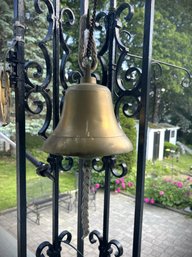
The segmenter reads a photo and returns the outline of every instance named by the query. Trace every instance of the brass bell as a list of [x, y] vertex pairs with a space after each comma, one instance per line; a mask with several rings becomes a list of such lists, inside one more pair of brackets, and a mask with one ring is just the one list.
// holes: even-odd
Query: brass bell
[[96, 84], [96, 79], [91, 77], [82, 79], [81, 84], [72, 86], [67, 89], [62, 114], [59, 122], [52, 134], [45, 142], [42, 149], [46, 152], [57, 155], [73, 156], [77, 156], [85, 158], [92, 157], [106, 156], [130, 152], [132, 149], [132, 144], [118, 124], [114, 113], [110, 89], [104, 86]]
[[0, 126], [6, 126], [10, 121], [10, 86], [8, 73], [6, 71], [2, 71], [0, 75]]

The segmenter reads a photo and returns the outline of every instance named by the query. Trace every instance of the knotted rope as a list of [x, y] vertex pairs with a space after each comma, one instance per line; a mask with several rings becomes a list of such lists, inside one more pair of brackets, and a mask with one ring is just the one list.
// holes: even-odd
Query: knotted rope
[[80, 24], [79, 43], [79, 55], [78, 57], [79, 65], [84, 75], [84, 76], [89, 75], [93, 72], [94, 72], [97, 67], [97, 54], [95, 41], [93, 37], [93, 32], [95, 27], [95, 23], [96, 7], [97, 1], [95, 0], [94, 2], [94, 6], [93, 15], [91, 21], [89, 19], [89, 13], [86, 15], [81, 16], [80, 20]]
[[[80, 68], [82, 70], [84, 78], [89, 78], [91, 77], [91, 73], [94, 72], [97, 67], [97, 54], [95, 41], [93, 37], [93, 34], [95, 26], [96, 8], [97, 4], [97, 0], [94, 0], [93, 14], [90, 22], [89, 15], [89, 11], [87, 15], [83, 15], [80, 20], [79, 39], [78, 60]], [[82, 193], [81, 216], [81, 220], [83, 233], [82, 238], [85, 238], [89, 233], [89, 198], [90, 182], [91, 164], [91, 160], [84, 160], [84, 164], [82, 168], [83, 174], [83, 186]]]
[[90, 160], [86, 160], [84, 161], [83, 170], [83, 183], [82, 198], [81, 213], [82, 221], [81, 219], [83, 234], [82, 238], [85, 238], [89, 233], [89, 197], [90, 181], [91, 163], [91, 161]]

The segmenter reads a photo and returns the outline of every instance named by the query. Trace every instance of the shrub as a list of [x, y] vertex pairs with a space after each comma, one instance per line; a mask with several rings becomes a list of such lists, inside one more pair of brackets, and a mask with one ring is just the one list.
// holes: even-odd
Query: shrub
[[40, 136], [36, 135], [31, 135], [33, 134], [26, 133], [26, 148], [29, 149], [33, 149], [33, 148], [37, 149], [41, 149], [44, 141], [43, 140]]
[[164, 147], [164, 156], [166, 157], [170, 156], [170, 155], [172, 151], [177, 152], [179, 148], [178, 147], [178, 146], [166, 141], [165, 140]]
[[124, 191], [133, 195], [135, 194], [135, 178], [131, 177], [123, 177], [121, 178], [116, 178], [115, 181], [115, 192], [118, 193], [122, 192]]
[[131, 152], [124, 154], [118, 155], [117, 158], [117, 162], [120, 163], [124, 163], [126, 164], [129, 171], [130, 172], [131, 172], [135, 162], [136, 158], [136, 130], [135, 121], [134, 119], [125, 117], [122, 113], [120, 116], [121, 126], [123, 130], [132, 143], [133, 145], [133, 149]]
[[[96, 184], [100, 184], [100, 187], [103, 188], [104, 188], [105, 184], [105, 171], [100, 172], [92, 171], [91, 176], [91, 183], [92, 185]], [[115, 182], [116, 178], [111, 174], [111, 178], [110, 187], [111, 190], [115, 190]]]
[[152, 199], [155, 201], [152, 203], [159, 203], [165, 206], [180, 208], [183, 208], [191, 205], [191, 186], [192, 182], [190, 179], [180, 180], [167, 179], [159, 178], [155, 178], [147, 177], [145, 183], [145, 201], [146, 203]]
[[[110, 189], [118, 193], [123, 191], [131, 193], [132, 195], [135, 194], [135, 175], [131, 174], [121, 178], [114, 177], [111, 173]], [[91, 184], [100, 184], [100, 188], [104, 188], [105, 180], [105, 172], [99, 172], [93, 171], [91, 177]]]

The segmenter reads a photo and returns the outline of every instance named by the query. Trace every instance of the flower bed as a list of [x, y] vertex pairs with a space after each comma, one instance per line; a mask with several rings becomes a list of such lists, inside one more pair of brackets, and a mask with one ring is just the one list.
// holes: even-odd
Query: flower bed
[[[192, 205], [192, 178], [190, 177], [181, 180], [168, 178], [159, 178], [147, 177], [145, 181], [145, 193], [144, 202], [148, 204], [156, 204], [154, 203], [160, 204], [164, 206], [178, 208], [176, 209], [181, 209], [185, 208], [189, 206], [191, 209]], [[135, 183], [131, 181], [126, 181], [125, 177], [120, 179], [116, 179], [115, 182], [115, 192], [118, 193], [123, 192], [121, 191], [127, 192], [133, 194], [135, 193]]]
[[[192, 177], [188, 176], [175, 176], [169, 177], [166, 175], [162, 176], [155, 176], [148, 174], [145, 180], [145, 185], [144, 202], [148, 204], [159, 204], [162, 206], [180, 209], [184, 209], [188, 207], [192, 209]], [[132, 174], [125, 177], [117, 178], [111, 177], [111, 183], [110, 188], [117, 193], [125, 193], [131, 195], [135, 195], [136, 187], [136, 177]], [[102, 189], [104, 186], [104, 172], [97, 174], [93, 174], [92, 178], [95, 184], [99, 183]]]
[[168, 178], [148, 178], [146, 179], [145, 188], [145, 196], [144, 200], [146, 203], [150, 203], [152, 204], [157, 203], [161, 204], [165, 206], [172, 207], [180, 209], [184, 208], [188, 206], [192, 206], [192, 181], [191, 177], [187, 177], [187, 178], [181, 180]]

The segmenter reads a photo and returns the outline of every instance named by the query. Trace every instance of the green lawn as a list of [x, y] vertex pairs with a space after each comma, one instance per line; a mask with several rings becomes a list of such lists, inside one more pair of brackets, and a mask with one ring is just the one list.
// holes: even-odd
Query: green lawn
[[[16, 206], [16, 163], [14, 158], [10, 157], [1, 157], [0, 164], [0, 210], [4, 210]], [[34, 197], [41, 197], [43, 193], [43, 195], [47, 195], [51, 190], [52, 186], [52, 182], [47, 178], [42, 178], [37, 175], [35, 167], [27, 161], [27, 189], [28, 199], [32, 199]], [[64, 172], [60, 174], [60, 192], [63, 192], [73, 190], [75, 187], [75, 175], [71, 172]]]
[[[4, 210], [16, 206], [16, 167], [15, 158], [11, 157], [1, 157], [0, 162], [0, 198], [1, 196], [0, 205], [0, 210]], [[153, 174], [157, 176], [174, 175], [185, 174], [192, 173], [190, 169], [192, 165], [192, 156], [188, 155], [182, 155], [178, 161], [174, 158], [166, 159], [162, 161], [157, 161], [154, 163], [148, 161], [146, 169], [146, 175]], [[37, 198], [46, 195], [51, 194], [52, 186], [52, 182], [48, 178], [44, 178], [40, 177], [36, 174], [36, 168], [32, 164], [27, 161], [27, 198], [30, 199]], [[72, 170], [71, 172], [66, 172], [60, 173], [60, 192], [64, 192], [72, 190], [75, 188], [75, 176]], [[46, 156], [42, 155], [42, 152], [36, 151], [32, 154], [42, 161], [46, 161]], [[77, 167], [74, 168], [76, 171]]]
[[162, 161], [154, 161], [156, 162], [147, 161], [146, 170], [146, 172], [147, 174], [152, 173], [159, 176], [162, 175], [172, 175], [187, 174], [191, 174], [192, 176], [192, 170], [190, 170], [190, 168], [192, 165], [192, 155], [181, 155], [178, 159], [175, 157], [171, 158], [173, 157], [166, 158]]

